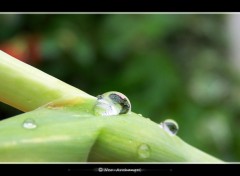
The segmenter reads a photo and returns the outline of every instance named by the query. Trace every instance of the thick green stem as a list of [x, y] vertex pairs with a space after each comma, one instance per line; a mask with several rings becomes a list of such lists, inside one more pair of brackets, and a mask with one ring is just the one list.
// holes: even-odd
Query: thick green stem
[[94, 99], [96, 98], [82, 91], [59, 80], [31, 66], [20, 61], [1, 51], [0, 52], [0, 101], [10, 105], [18, 109], [26, 112], [37, 108], [47, 103], [57, 99], [73, 97], [80, 97], [83, 99]]
[[[128, 114], [107, 117], [97, 116], [93, 113], [96, 98], [55, 78], [14, 58], [0, 51], [0, 100], [12, 106], [24, 111], [32, 111], [4, 120], [0, 122], [0, 161], [6, 162], [9, 161], [52, 161], [56, 162], [67, 161], [121, 161], [128, 162], [137, 161], [150, 162], [154, 161], [185, 162], [221, 162], [221, 161], [187, 144], [178, 137], [170, 135], [162, 129], [159, 125], [148, 119], [140, 116], [132, 112]], [[35, 127], [30, 129], [23, 124], [30, 118]], [[47, 106], [39, 107], [45, 104]]]
[[[177, 136], [170, 135], [152, 121], [146, 118], [140, 116], [134, 113], [116, 116], [100, 117], [94, 115], [90, 112], [85, 111], [86, 107], [81, 107], [77, 109], [69, 107], [54, 109], [48, 106], [13, 117], [0, 122], [0, 161], [5, 162], [19, 162], [26, 161], [34, 162], [38, 161], [43, 162], [77, 162], [81, 161], [96, 162], [216, 162], [218, 163], [222, 161], [207, 154], [187, 144]], [[26, 119], [32, 119], [37, 127], [33, 129], [24, 128], [23, 124]]]

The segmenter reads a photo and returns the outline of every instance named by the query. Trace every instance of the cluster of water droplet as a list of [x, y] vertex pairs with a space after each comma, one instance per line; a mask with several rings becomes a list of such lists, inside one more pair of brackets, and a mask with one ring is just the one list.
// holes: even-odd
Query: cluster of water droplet
[[164, 129], [168, 134], [172, 135], [176, 135], [179, 129], [177, 122], [173, 121], [175, 120], [170, 119], [166, 119], [166, 120], [162, 122], [159, 124], [160, 128]]
[[110, 116], [122, 114], [126, 114], [131, 111], [131, 105], [129, 99], [123, 94], [119, 92], [113, 91], [109, 92], [107, 92], [101, 95], [98, 95], [97, 97], [97, 101], [95, 105], [94, 110], [95, 115], [102, 116]]
[[[121, 114], [125, 114], [131, 111], [131, 105], [129, 99], [123, 94], [119, 92], [113, 91], [111, 91], [97, 96], [97, 101], [94, 107], [94, 111], [95, 115], [102, 116], [112, 116]], [[178, 131], [179, 128], [177, 123], [174, 120], [168, 119], [163, 122], [161, 122], [159, 126], [171, 135], [176, 135]], [[143, 115], [139, 114], [137, 115], [141, 116]]]
[[[131, 112], [131, 105], [129, 100], [126, 96], [119, 92], [111, 91], [98, 96], [97, 95], [97, 100], [95, 105], [94, 108], [94, 112], [96, 115], [103, 116], [112, 116], [122, 114], [126, 114], [130, 112]], [[168, 119], [160, 123], [159, 126], [161, 128], [169, 134], [173, 136], [177, 134], [179, 128], [177, 123], [174, 120]], [[149, 158], [151, 153], [151, 149], [149, 145], [144, 143], [143, 143], [138, 146], [137, 151], [137, 155], [139, 159], [144, 159]], [[26, 129], [35, 129], [37, 126], [36, 122], [33, 119], [29, 118], [23, 122], [22, 127]], [[142, 116], [142, 113], [137, 115]]]

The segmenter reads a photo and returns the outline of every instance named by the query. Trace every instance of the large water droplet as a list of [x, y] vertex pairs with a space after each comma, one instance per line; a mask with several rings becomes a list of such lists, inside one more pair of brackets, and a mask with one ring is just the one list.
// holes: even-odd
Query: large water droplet
[[141, 144], [138, 146], [137, 153], [139, 158], [144, 159], [148, 158], [149, 157], [151, 153], [151, 149], [150, 149], [149, 145], [145, 144]]
[[160, 124], [159, 126], [162, 128], [171, 135], [176, 135], [179, 129], [177, 122], [175, 122], [175, 121], [171, 119], [168, 119], [163, 122], [161, 123]]
[[34, 120], [29, 118], [30, 119], [27, 119], [24, 121], [22, 126], [27, 129], [33, 129], [37, 127], [37, 125]]
[[121, 114], [125, 114], [131, 111], [131, 105], [129, 100], [126, 96], [119, 92], [111, 91], [97, 96], [97, 102], [94, 108], [94, 113], [97, 115], [105, 116], [109, 116]]

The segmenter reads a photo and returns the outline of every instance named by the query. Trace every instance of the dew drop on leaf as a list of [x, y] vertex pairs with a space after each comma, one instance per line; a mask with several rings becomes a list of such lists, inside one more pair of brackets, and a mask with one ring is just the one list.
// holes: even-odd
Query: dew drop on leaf
[[149, 158], [151, 153], [151, 149], [150, 149], [149, 145], [142, 143], [144, 144], [140, 144], [138, 147], [137, 152], [139, 158], [144, 159]]
[[123, 94], [119, 92], [113, 91], [111, 91], [97, 96], [97, 101], [94, 107], [94, 111], [95, 115], [106, 116], [110, 116], [122, 114], [126, 114], [130, 112], [131, 110], [131, 105], [129, 99]]
[[175, 120], [170, 119], [166, 119], [165, 121], [160, 123], [159, 126], [165, 130], [165, 131], [171, 135], [176, 135], [179, 129], [177, 122], [173, 121]]
[[38, 126], [37, 125], [33, 119], [28, 118], [28, 119], [25, 120], [22, 125], [24, 127], [22, 128], [29, 129], [34, 129]]

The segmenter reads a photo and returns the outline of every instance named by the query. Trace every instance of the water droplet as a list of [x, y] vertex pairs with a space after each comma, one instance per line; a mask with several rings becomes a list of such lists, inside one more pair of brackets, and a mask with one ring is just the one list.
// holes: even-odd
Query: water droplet
[[34, 120], [32, 119], [26, 119], [23, 123], [23, 125], [22, 126], [27, 129], [33, 129], [37, 127], [37, 126]]
[[109, 116], [121, 114], [125, 114], [130, 112], [131, 110], [131, 105], [129, 100], [126, 96], [119, 92], [111, 91], [97, 96], [97, 102], [94, 108], [94, 113], [97, 115], [105, 116]]
[[142, 117], [142, 114], [139, 114], [137, 115]]
[[139, 158], [144, 159], [149, 158], [150, 154], [151, 154], [151, 150], [149, 146], [146, 144], [142, 144], [138, 146], [137, 153]]
[[165, 121], [160, 123], [159, 126], [165, 130], [165, 131], [171, 135], [176, 135], [179, 129], [177, 122], [173, 121], [175, 120], [168, 119], [166, 120]]

